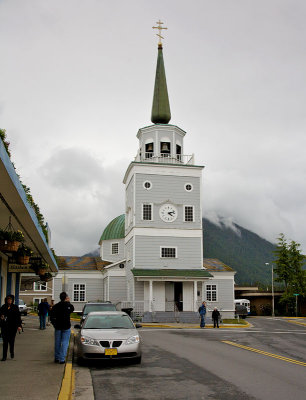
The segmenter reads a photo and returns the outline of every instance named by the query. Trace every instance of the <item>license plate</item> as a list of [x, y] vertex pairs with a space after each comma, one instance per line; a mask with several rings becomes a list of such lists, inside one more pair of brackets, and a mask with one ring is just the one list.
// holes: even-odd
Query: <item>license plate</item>
[[108, 348], [110, 349], [105, 349], [105, 355], [117, 355], [117, 349], [115, 348]]

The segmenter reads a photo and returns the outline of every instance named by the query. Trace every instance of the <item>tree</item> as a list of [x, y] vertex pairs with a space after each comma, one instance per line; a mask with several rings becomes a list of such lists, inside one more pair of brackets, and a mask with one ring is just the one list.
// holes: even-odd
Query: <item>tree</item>
[[276, 266], [274, 270], [276, 274], [275, 281], [284, 283], [285, 291], [280, 301], [286, 305], [286, 312], [288, 313], [289, 308], [295, 307], [294, 306], [295, 299], [294, 294], [305, 295], [305, 272], [303, 267], [305, 256], [301, 254], [300, 245], [296, 241], [292, 241], [288, 244], [284, 235], [285, 234], [280, 234], [276, 251], [274, 252], [277, 258], [273, 261]]

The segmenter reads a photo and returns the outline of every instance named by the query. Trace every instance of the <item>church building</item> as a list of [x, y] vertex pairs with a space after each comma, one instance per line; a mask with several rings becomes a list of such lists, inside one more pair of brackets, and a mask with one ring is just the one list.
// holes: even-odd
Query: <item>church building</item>
[[140, 128], [137, 134], [139, 145], [136, 157], [128, 166], [123, 181], [125, 188], [125, 213], [112, 220], [105, 229], [99, 242], [101, 259], [106, 264], [101, 272], [103, 277], [103, 300], [109, 300], [120, 304], [121, 308], [130, 308], [143, 317], [143, 321], [176, 320], [180, 315], [180, 320], [198, 321], [197, 310], [203, 300], [207, 301], [208, 311], [216, 307], [221, 311], [223, 318], [234, 318], [234, 271], [219, 260], [204, 258], [203, 250], [202, 203], [203, 199], [202, 184], [202, 172], [204, 167], [195, 163], [194, 155], [185, 155], [184, 149], [185, 131], [178, 126], [169, 124], [171, 117], [164, 64], [162, 44], [159, 40], [154, 93], [151, 117], [152, 125]]

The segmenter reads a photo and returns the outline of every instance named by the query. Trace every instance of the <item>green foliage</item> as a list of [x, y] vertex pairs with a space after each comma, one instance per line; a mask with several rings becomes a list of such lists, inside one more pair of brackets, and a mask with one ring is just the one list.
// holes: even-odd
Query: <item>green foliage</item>
[[247, 285], [259, 286], [266, 291], [271, 282], [271, 268], [266, 267], [265, 262], [271, 263], [273, 259], [273, 252], [276, 248], [276, 246], [252, 232], [236, 224], [235, 227], [240, 234], [238, 234], [232, 229], [222, 224], [218, 226], [214, 224], [205, 218], [203, 218], [203, 245], [205, 258], [216, 258], [228, 265], [236, 271], [235, 282], [240, 285]]
[[21, 244], [18, 249], [17, 251], [17, 255], [24, 256], [29, 256], [33, 255], [33, 251], [28, 247], [23, 244]]
[[9, 156], [10, 158], [11, 156], [11, 154], [9, 148], [10, 143], [6, 140], [6, 130], [4, 129], [0, 129], [0, 137], [3, 142], [4, 145], [7, 152]]
[[302, 296], [306, 294], [305, 290], [306, 286], [305, 272], [303, 268], [305, 257], [301, 253], [300, 246], [301, 245], [294, 241], [287, 243], [284, 233], [279, 235], [277, 248], [275, 252], [276, 258], [273, 262], [276, 266], [274, 270], [276, 274], [275, 280], [278, 282], [284, 282], [285, 287], [285, 291], [280, 300], [280, 303], [286, 305], [286, 312], [288, 313], [295, 308], [295, 298], [294, 294], [298, 294]]
[[[33, 209], [35, 213], [39, 223], [41, 227], [47, 242], [48, 244], [48, 235], [47, 226], [42, 215], [38, 206], [34, 201], [34, 200], [30, 192], [30, 188], [28, 187], [24, 184], [22, 182], [19, 174], [17, 174], [25, 192], [27, 200], [30, 205]], [[9, 147], [10, 143], [6, 140], [6, 130], [2, 129], [0, 129], [0, 138], [1, 138], [3, 142], [9, 157], [11, 157], [11, 152], [10, 154]]]
[[23, 233], [19, 230], [16, 231], [4, 229], [0, 229], [0, 240], [15, 241], [22, 242], [24, 241], [24, 237]]

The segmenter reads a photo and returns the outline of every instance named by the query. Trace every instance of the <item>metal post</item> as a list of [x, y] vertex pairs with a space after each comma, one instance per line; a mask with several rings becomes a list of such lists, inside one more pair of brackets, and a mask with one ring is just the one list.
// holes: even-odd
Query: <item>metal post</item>
[[[274, 300], [274, 280], [273, 271], [274, 273], [273, 268], [273, 263], [272, 265], [271, 271], [272, 275], [272, 317], [275, 317]], [[267, 266], [271, 264], [267, 263], [265, 263], [266, 266], [267, 264]]]
[[275, 317], [274, 302], [274, 284], [273, 269], [273, 263], [272, 266], [272, 317]]

